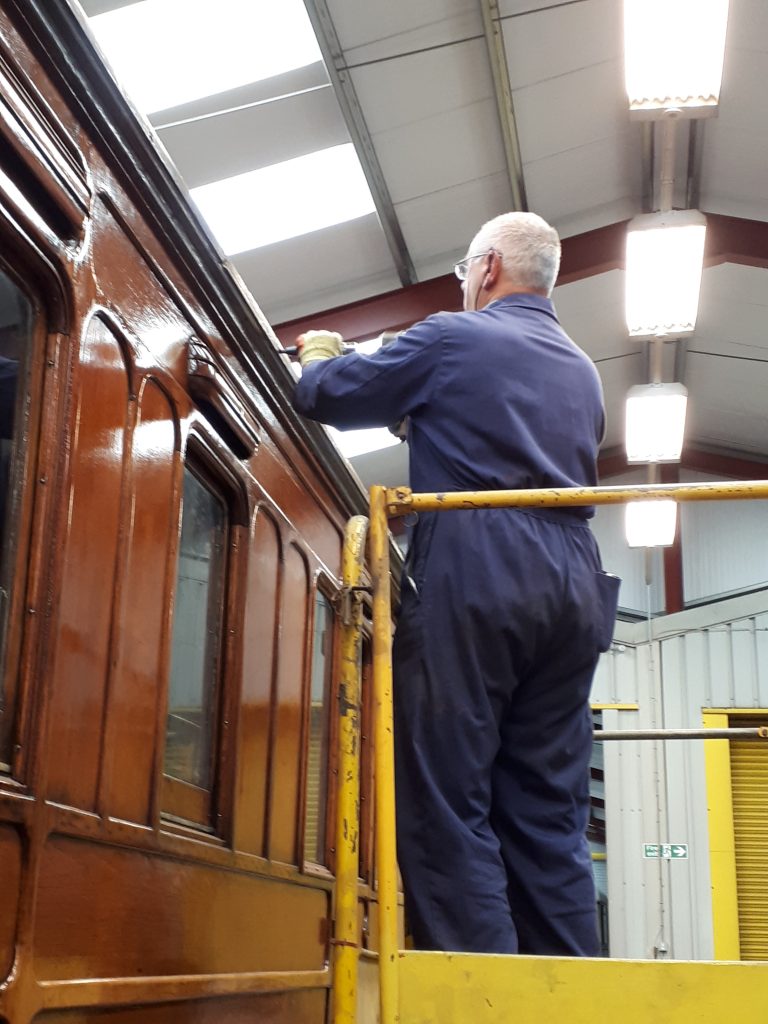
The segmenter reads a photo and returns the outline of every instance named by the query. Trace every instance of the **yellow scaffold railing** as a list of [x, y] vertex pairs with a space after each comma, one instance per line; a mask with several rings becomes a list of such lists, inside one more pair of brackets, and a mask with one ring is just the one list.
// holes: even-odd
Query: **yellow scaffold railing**
[[356, 1024], [356, 1017], [359, 938], [358, 893], [360, 812], [360, 738], [362, 635], [362, 585], [368, 521], [365, 516], [355, 516], [347, 523], [342, 560], [340, 679], [339, 692], [339, 738], [337, 824], [336, 833], [336, 873], [333, 944], [333, 1024]]
[[[678, 502], [768, 499], [768, 480], [740, 482], [413, 494], [409, 488], [370, 488], [370, 563], [373, 597], [373, 658], [376, 849], [379, 913], [380, 1024], [504, 1024], [512, 1020], [524, 1024], [556, 1015], [572, 1024], [593, 1024], [598, 1006], [609, 1020], [619, 1013], [626, 1024], [652, 1019], [659, 1024], [719, 1024], [733, 1007], [738, 1007], [740, 1024], [761, 1024], [768, 1016], [768, 965], [712, 962], [587, 960], [568, 958], [403, 952], [398, 947], [392, 684], [392, 621], [388, 518], [420, 511], [518, 507], [569, 507], [672, 499]], [[356, 1024], [356, 970], [359, 945], [357, 909], [357, 841], [359, 822], [350, 818], [359, 801], [359, 740], [352, 741], [344, 723], [352, 693], [359, 704], [359, 687], [347, 675], [347, 660], [343, 653], [342, 744], [337, 861], [348, 858], [343, 880], [337, 867], [336, 951], [334, 977], [334, 1024]], [[359, 672], [360, 621], [355, 641], [355, 626], [344, 626], [343, 652], [349, 652], [357, 643], [355, 671]], [[353, 577], [359, 581], [363, 554], [357, 554]], [[354, 544], [364, 540], [364, 528], [357, 525]], [[346, 589], [358, 586], [345, 576]], [[647, 970], [656, 972], [650, 986]], [[342, 929], [340, 912], [346, 912]]]

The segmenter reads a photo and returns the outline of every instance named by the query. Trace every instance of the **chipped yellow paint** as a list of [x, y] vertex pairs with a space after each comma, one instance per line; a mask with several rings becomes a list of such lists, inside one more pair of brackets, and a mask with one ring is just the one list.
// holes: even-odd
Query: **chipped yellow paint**
[[349, 521], [345, 533], [342, 560], [342, 582], [347, 599], [341, 625], [338, 801], [336, 835], [336, 882], [335, 889], [332, 1003], [334, 1024], [355, 1024], [358, 999], [358, 963], [360, 930], [358, 913], [360, 749], [360, 675], [362, 640], [362, 605], [358, 589], [362, 578], [368, 522], [364, 516], [356, 516]]
[[624, 1024], [719, 1024], [734, 1019], [740, 1024], [764, 1024], [768, 1016], [768, 963], [723, 963], [672, 961], [643, 961], [406, 952], [400, 954], [401, 1024], [547, 1024], [553, 1020], [567, 1024], [595, 1024], [600, 1021]]
[[392, 625], [390, 569], [385, 487], [375, 486], [370, 489], [370, 553], [373, 590], [373, 681], [375, 708], [374, 744], [375, 770], [376, 860], [378, 885], [380, 985], [380, 1024], [398, 1024], [398, 992], [397, 868], [396, 861], [392, 681]]
[[768, 497], [768, 480], [758, 481], [690, 484], [644, 485], [632, 487], [618, 486], [587, 488], [560, 488], [414, 494], [408, 487], [390, 488], [385, 492], [388, 515], [402, 515], [414, 511], [519, 507], [572, 507], [590, 505], [619, 504], [637, 500], [674, 500], [678, 502], [722, 500], [743, 500]]

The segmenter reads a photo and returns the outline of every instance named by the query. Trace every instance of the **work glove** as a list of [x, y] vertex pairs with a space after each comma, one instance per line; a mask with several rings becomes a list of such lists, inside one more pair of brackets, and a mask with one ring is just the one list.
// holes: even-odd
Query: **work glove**
[[342, 355], [344, 351], [342, 336], [336, 332], [316, 331], [308, 331], [301, 335], [297, 340], [299, 362], [303, 368], [314, 362], [331, 358]]

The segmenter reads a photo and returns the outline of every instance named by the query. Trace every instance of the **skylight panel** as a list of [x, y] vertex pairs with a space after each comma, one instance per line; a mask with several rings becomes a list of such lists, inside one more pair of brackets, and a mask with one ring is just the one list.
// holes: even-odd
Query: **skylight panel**
[[302, 0], [144, 0], [90, 18], [91, 29], [122, 84], [140, 111], [149, 114], [283, 73], [321, 60], [321, 54]]
[[330, 427], [328, 431], [340, 452], [348, 459], [364, 454], [380, 451], [400, 444], [401, 440], [391, 434], [387, 428], [371, 428], [356, 430], [347, 430], [343, 431]]
[[315, 152], [298, 158], [265, 167], [193, 189], [191, 195], [226, 254], [230, 256], [371, 214], [375, 208], [371, 194], [352, 143]]

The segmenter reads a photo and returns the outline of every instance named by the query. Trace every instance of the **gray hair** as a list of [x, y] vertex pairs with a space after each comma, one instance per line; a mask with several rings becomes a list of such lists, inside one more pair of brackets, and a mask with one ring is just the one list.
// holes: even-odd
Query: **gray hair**
[[500, 215], [483, 225], [471, 243], [468, 254], [493, 249], [500, 255], [505, 273], [521, 285], [551, 295], [559, 270], [561, 251], [560, 239], [555, 229], [537, 214], [526, 212], [511, 212]]

